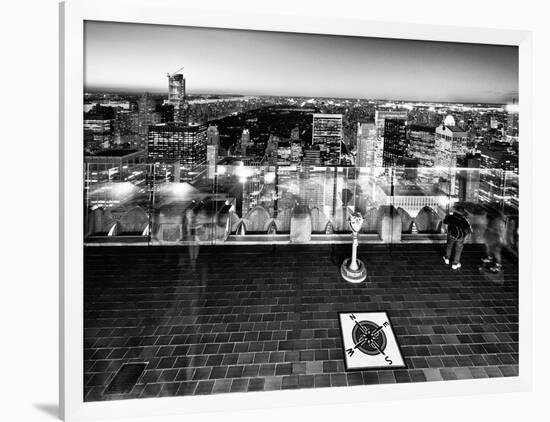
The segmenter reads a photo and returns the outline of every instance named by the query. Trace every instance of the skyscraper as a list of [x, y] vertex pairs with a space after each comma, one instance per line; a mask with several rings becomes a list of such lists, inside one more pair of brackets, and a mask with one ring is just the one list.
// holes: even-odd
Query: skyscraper
[[209, 125], [206, 131], [206, 141], [207, 147], [206, 151], [207, 171], [207, 177], [210, 179], [214, 179], [216, 172], [216, 165], [218, 161], [219, 151], [220, 146], [219, 131], [216, 125], [209, 124]]
[[518, 155], [516, 151], [508, 145], [503, 143], [494, 143], [488, 146], [482, 146], [480, 149], [480, 166], [479, 199], [486, 202], [497, 203], [503, 206], [510, 206], [517, 209], [519, 206], [519, 186], [518, 182], [519, 166]]
[[215, 125], [209, 125], [207, 129], [207, 145], [212, 145], [219, 146], [220, 137], [218, 127]]
[[465, 202], [479, 202], [480, 168], [480, 160], [481, 158], [479, 154], [470, 154], [459, 158], [457, 164], [460, 168], [457, 172], [457, 182], [458, 201]]
[[406, 125], [406, 121], [401, 119], [385, 118], [384, 127], [383, 159], [383, 167], [389, 167], [396, 166], [400, 159], [405, 157], [407, 150]]
[[468, 151], [467, 146], [467, 132], [462, 128], [458, 126], [445, 125], [441, 125], [436, 128], [435, 137], [435, 149], [434, 166], [439, 169], [440, 177], [440, 189], [445, 193], [452, 196], [457, 196], [458, 192], [456, 184], [456, 176], [457, 158], [461, 156], [465, 156]]
[[375, 174], [375, 169], [380, 169], [383, 163], [382, 158], [382, 149], [378, 148], [379, 144], [377, 141], [377, 128], [374, 120], [366, 120], [368, 121], [358, 122], [357, 135], [357, 144], [356, 167], [368, 167], [371, 175]]
[[388, 119], [406, 121], [408, 117], [408, 111], [399, 109], [379, 109], [375, 111], [375, 123], [377, 131], [377, 138], [375, 146], [375, 157], [376, 169], [379, 166], [385, 165], [383, 155], [385, 139], [385, 120]]
[[166, 103], [165, 104], [161, 104], [156, 107], [156, 111], [160, 114], [160, 123], [165, 123], [174, 122], [175, 118], [175, 110], [174, 105]]
[[507, 107], [507, 135], [512, 138], [518, 137], [519, 133], [519, 115], [517, 107], [515, 103]]
[[152, 163], [167, 163], [181, 166], [182, 174], [182, 180], [188, 180], [201, 173], [204, 172], [206, 163], [207, 129], [206, 125], [186, 125], [175, 123], [170, 123], [166, 124], [158, 124], [150, 127], [148, 147], [148, 161]]
[[458, 126], [453, 126], [441, 125], [436, 128], [435, 135], [435, 150], [434, 165], [437, 167], [444, 167], [451, 168], [456, 167], [457, 160], [457, 156], [465, 155], [468, 152], [467, 145], [468, 136], [466, 131], [462, 128]]
[[407, 127], [408, 153], [409, 156], [417, 159], [420, 167], [433, 167], [435, 158], [435, 127], [431, 126], [412, 125]]
[[247, 150], [248, 145], [249, 147], [250, 141], [250, 134], [249, 129], [244, 128], [242, 133], [240, 141], [240, 152], [242, 156], [246, 156]]
[[270, 133], [267, 143], [265, 151], [265, 157], [269, 165], [276, 165], [277, 159], [277, 155], [279, 138], [276, 136]]
[[184, 68], [182, 68], [172, 74], [167, 74], [168, 80], [168, 98], [166, 102], [174, 107], [174, 120], [180, 122], [187, 122], [187, 114], [188, 106], [186, 96], [186, 80], [183, 74], [179, 73]]
[[125, 110], [121, 110], [116, 113], [116, 116], [113, 125], [114, 140], [116, 144], [129, 144], [130, 147], [137, 147], [138, 145], [137, 141], [139, 124], [139, 114], [137, 111]]
[[177, 103], [185, 99], [186, 91], [186, 81], [183, 74], [177, 72], [168, 76], [168, 85], [169, 83], [168, 92], [168, 103], [173, 104]]
[[160, 122], [160, 113], [156, 113], [156, 104], [154, 98], [148, 93], [144, 93], [140, 98], [138, 102], [138, 147], [141, 149], [146, 149], [148, 144], [148, 134], [149, 126]]
[[207, 175], [208, 179], [214, 179], [216, 171], [216, 166], [218, 159], [218, 145], [208, 144], [206, 152], [207, 170]]
[[375, 110], [375, 124], [376, 124], [379, 136], [383, 138], [384, 130], [385, 119], [402, 120], [407, 120], [408, 116], [408, 111], [399, 109], [388, 109], [390, 110], [383, 109]]
[[341, 145], [343, 137], [342, 124], [342, 114], [313, 114], [312, 129], [312, 145], [320, 149], [321, 161], [324, 166], [336, 166], [340, 164], [341, 154]]
[[114, 113], [112, 108], [108, 107], [100, 107], [96, 106], [86, 113], [84, 113], [83, 122], [85, 144], [85, 148], [89, 151], [96, 151], [104, 148], [108, 148], [110, 143], [113, 141], [113, 131]]

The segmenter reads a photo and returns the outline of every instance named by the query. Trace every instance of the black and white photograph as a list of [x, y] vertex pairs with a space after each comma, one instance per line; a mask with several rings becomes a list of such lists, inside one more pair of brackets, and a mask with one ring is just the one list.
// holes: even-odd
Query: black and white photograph
[[362, 386], [367, 390], [381, 384], [424, 383], [516, 377], [520, 374], [518, 336], [520, 189], [519, 150], [521, 131], [517, 46], [202, 27], [92, 21], [84, 22], [83, 129], [83, 322], [83, 402]]
[[549, 354], [548, 203], [550, 28], [543, 4], [534, 0], [386, 1], [338, 0], [231, 0], [25, 0], [6, 4], [2, 29], [2, 135], [2, 283], [2, 421], [268, 422], [305, 421], [509, 422], [542, 420], [548, 406]]

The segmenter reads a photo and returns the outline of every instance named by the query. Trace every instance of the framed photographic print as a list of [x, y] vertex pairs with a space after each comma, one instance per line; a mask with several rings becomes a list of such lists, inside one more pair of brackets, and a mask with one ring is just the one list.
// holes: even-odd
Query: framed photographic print
[[159, 415], [220, 410], [528, 390], [531, 383], [531, 351], [530, 181], [531, 137], [530, 32], [254, 14], [208, 13], [169, 1], [71, 1], [61, 4], [62, 102], [61, 185], [61, 408], [65, 420]]

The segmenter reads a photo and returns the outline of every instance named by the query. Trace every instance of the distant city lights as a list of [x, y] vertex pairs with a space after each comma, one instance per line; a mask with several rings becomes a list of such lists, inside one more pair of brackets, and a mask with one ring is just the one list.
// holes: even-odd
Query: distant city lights
[[508, 113], [519, 113], [520, 109], [520, 108], [519, 104], [507, 104], [505, 108]]

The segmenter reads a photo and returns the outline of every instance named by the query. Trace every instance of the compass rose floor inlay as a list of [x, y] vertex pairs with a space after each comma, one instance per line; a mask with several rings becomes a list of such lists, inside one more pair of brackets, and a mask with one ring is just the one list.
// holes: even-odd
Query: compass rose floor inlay
[[393, 331], [391, 323], [386, 312], [365, 312], [361, 313], [345, 312], [339, 314], [340, 329], [344, 351], [344, 357], [346, 370], [400, 368], [406, 367], [396, 338]]

